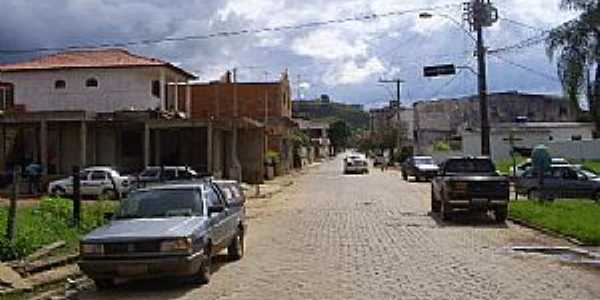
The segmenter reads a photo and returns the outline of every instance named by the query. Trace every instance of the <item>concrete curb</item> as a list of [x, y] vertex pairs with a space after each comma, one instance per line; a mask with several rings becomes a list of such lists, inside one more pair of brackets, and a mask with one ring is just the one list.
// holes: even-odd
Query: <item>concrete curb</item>
[[538, 225], [533, 224], [524, 220], [509, 216], [507, 219], [516, 224], [542, 233], [553, 237], [565, 240], [580, 247], [589, 247], [594, 246], [582, 242], [572, 237], [556, 232]]

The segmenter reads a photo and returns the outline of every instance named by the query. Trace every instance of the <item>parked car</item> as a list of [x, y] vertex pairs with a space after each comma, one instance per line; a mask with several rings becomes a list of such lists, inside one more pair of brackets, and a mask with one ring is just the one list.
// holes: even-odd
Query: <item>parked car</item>
[[[126, 176], [121, 176], [115, 169], [108, 167], [90, 167], [80, 171], [80, 194], [90, 196], [103, 196], [114, 200], [119, 192], [122, 196], [128, 193], [132, 187], [131, 183], [132, 181], [130, 177]], [[49, 183], [48, 190], [49, 194], [59, 196], [69, 195], [73, 194], [73, 176], [69, 177]]]
[[188, 167], [184, 166], [166, 166], [162, 167], [156, 166], [149, 166], [144, 169], [137, 177], [138, 181], [143, 184], [160, 182], [161, 180], [166, 181], [188, 180], [191, 179], [198, 178], [198, 173], [194, 170]]
[[509, 196], [509, 182], [507, 178], [499, 175], [493, 163], [489, 158], [481, 157], [463, 157], [461, 158], [451, 158], [442, 164], [440, 175], [435, 177], [432, 182], [431, 203], [432, 211], [441, 213], [442, 219], [447, 220], [452, 212], [456, 210], [481, 211], [493, 211], [497, 222], [503, 222], [507, 219]]
[[404, 180], [408, 180], [408, 176], [414, 176], [417, 182], [423, 178], [428, 179], [432, 179], [436, 176], [440, 169], [431, 156], [412, 156], [407, 159], [401, 166], [402, 176]]
[[189, 276], [201, 283], [209, 283], [212, 269], [212, 258], [225, 248], [231, 260], [241, 259], [244, 254], [244, 236], [247, 229], [244, 205], [231, 205], [226, 202], [217, 186], [210, 179], [185, 183], [162, 185], [134, 191], [123, 201], [108, 225], [98, 228], [81, 239], [79, 268], [101, 288], [111, 287], [115, 283], [115, 279], [136, 279], [171, 276]]
[[[600, 201], [600, 176], [594, 172], [581, 166], [573, 165], [553, 165], [550, 170], [544, 174], [543, 185], [543, 192], [548, 199], [563, 198], [586, 198]], [[531, 169], [524, 173], [522, 177], [517, 180], [516, 184], [516, 188], [519, 194], [525, 194], [529, 199], [540, 198], [539, 175]]]
[[381, 154], [376, 154], [374, 158], [374, 166], [379, 166], [387, 163], [388, 161], [387, 157], [385, 155]]
[[217, 185], [222, 192], [224, 198], [227, 203], [231, 206], [242, 206], [245, 204], [246, 198], [242, 188], [238, 181], [232, 180], [214, 180], [213, 182]]
[[[513, 176], [517, 177], [521, 177], [525, 171], [529, 170], [532, 166], [532, 162], [531, 159], [527, 159], [527, 160], [517, 165], [516, 168], [512, 167], [509, 168], [509, 173], [506, 175], [513, 177]], [[566, 159], [562, 158], [552, 158], [552, 165], [568, 165], [570, 164]]]
[[351, 154], [344, 159], [343, 170], [344, 174], [356, 173], [361, 174], [369, 173], [369, 164], [367, 159], [365, 155], [359, 154]]

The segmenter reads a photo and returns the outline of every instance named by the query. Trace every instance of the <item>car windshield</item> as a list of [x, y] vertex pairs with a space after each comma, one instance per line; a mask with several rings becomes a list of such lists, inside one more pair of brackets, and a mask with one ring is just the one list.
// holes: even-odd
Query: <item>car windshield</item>
[[418, 165], [431, 165], [435, 164], [435, 163], [432, 158], [415, 158], [415, 164]]
[[140, 176], [145, 177], [156, 177], [159, 175], [160, 169], [156, 168], [151, 168], [149, 169], [145, 169], [140, 175]]
[[116, 219], [147, 218], [170, 217], [183, 216], [201, 215], [203, 211], [202, 204], [197, 192], [192, 189], [167, 189], [159, 190], [151, 190], [135, 192], [129, 195], [122, 203], [116, 215]]
[[578, 172], [584, 175], [589, 179], [593, 178], [597, 178], [599, 175], [596, 173], [590, 170], [586, 169], [582, 169]]
[[461, 160], [449, 160], [446, 164], [445, 171], [449, 173], [495, 173], [495, 168], [491, 161], [483, 159], [463, 159]]

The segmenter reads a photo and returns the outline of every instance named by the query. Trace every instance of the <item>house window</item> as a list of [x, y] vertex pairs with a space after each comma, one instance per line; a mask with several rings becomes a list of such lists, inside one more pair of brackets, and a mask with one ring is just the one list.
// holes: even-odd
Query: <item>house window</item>
[[153, 80], [151, 84], [151, 92], [153, 96], [159, 98], [160, 96], [160, 89], [161, 85], [159, 80]]
[[54, 84], [55, 89], [65, 89], [66, 87], [66, 81], [64, 80], [56, 80]]
[[98, 83], [97, 79], [94, 78], [90, 78], [86, 80], [86, 87], [98, 87]]

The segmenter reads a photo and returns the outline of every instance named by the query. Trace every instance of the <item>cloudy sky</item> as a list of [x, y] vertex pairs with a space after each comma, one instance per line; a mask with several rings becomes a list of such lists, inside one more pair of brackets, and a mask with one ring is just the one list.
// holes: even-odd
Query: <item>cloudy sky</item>
[[[200, 0], [175, 1], [153, 0], [2, 0], [3, 15], [0, 19], [0, 50], [7, 50], [112, 43], [202, 35], [226, 31], [250, 30], [268, 27], [284, 26], [394, 12], [403, 12], [393, 16], [360, 22], [351, 22], [293, 30], [177, 42], [129, 46], [131, 51], [168, 60], [196, 74], [203, 80], [214, 80], [227, 69], [238, 67], [241, 81], [272, 80], [287, 68], [293, 81], [295, 95], [299, 90], [304, 97], [315, 97], [324, 93], [339, 101], [364, 104], [374, 108], [396, 96], [393, 85], [378, 84], [378, 79], [400, 78], [406, 81], [401, 94], [405, 104], [417, 100], [472, 94], [476, 89], [476, 77], [467, 70], [452, 77], [426, 79], [422, 77], [422, 67], [429, 64], [446, 63], [475, 67], [473, 55], [474, 44], [462, 28], [448, 19], [462, 20], [462, 9], [456, 0]], [[542, 45], [489, 57], [489, 86], [492, 91], [520, 90], [530, 92], [561, 93], [560, 85], [556, 80], [554, 64], [549, 61]], [[551, 28], [576, 15], [558, 9], [559, 0], [495, 0], [501, 19], [495, 26], [486, 30], [486, 42], [490, 49], [499, 48], [539, 34], [540, 30]], [[46, 53], [4, 54], [0, 55], [1, 63], [18, 61]], [[418, 19], [418, 11], [426, 11], [436, 16], [428, 20]]]

